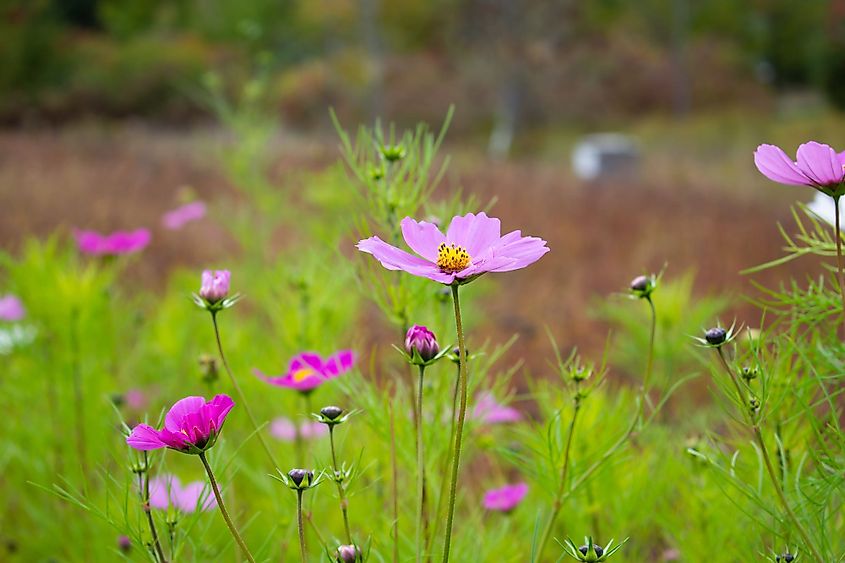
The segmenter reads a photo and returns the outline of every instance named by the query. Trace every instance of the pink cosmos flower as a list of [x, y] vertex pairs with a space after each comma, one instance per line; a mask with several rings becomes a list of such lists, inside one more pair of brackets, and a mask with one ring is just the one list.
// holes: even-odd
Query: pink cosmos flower
[[273, 385], [294, 389], [303, 393], [308, 393], [324, 383], [349, 371], [354, 365], [354, 353], [350, 350], [342, 350], [324, 360], [319, 354], [312, 352], [306, 352], [298, 354], [291, 359], [287, 372], [280, 376], [267, 376], [257, 368], [253, 370], [255, 375]]
[[810, 141], [799, 146], [796, 155], [797, 161], [792, 161], [780, 147], [767, 144], [760, 145], [754, 153], [754, 162], [759, 171], [768, 178], [781, 184], [812, 187], [830, 196], [841, 196], [845, 191], [845, 152], [838, 153], [828, 145]]
[[161, 430], [157, 430], [146, 424], [137, 425], [126, 440], [128, 445], [138, 450], [153, 450], [163, 448], [170, 448], [184, 453], [195, 454], [201, 453], [213, 446], [221, 430], [226, 417], [235, 404], [228, 395], [218, 394], [210, 402], [199, 396], [190, 396], [176, 402], [166, 415], [164, 426]]
[[179, 479], [172, 475], [162, 475], [150, 479], [150, 506], [162, 510], [166, 510], [171, 506], [184, 513], [192, 513], [199, 509], [205, 512], [218, 506], [216, 500], [205, 482], [199, 481], [190, 482], [182, 486]]
[[86, 254], [101, 256], [102, 255], [118, 255], [134, 253], [143, 249], [148, 245], [151, 239], [151, 234], [148, 229], [143, 228], [132, 231], [117, 231], [108, 235], [104, 235], [90, 230], [73, 230], [79, 250]]
[[231, 273], [227, 270], [204, 270], [201, 279], [201, 287], [199, 291], [199, 296], [211, 304], [219, 303], [228, 296], [230, 289]]
[[523, 417], [521, 412], [515, 408], [500, 404], [492, 393], [485, 392], [480, 395], [472, 412], [471, 417], [486, 424], [512, 423], [521, 421]]
[[13, 295], [8, 294], [0, 298], [0, 321], [13, 322], [20, 321], [25, 317], [26, 311], [20, 299]]
[[466, 283], [488, 272], [506, 272], [523, 268], [535, 262], [550, 250], [543, 239], [532, 237], [523, 237], [520, 231], [514, 231], [502, 236], [500, 220], [488, 217], [484, 212], [453, 217], [445, 236], [436, 225], [424, 221], [418, 222], [408, 216], [401, 221], [402, 232], [406, 243], [419, 257], [386, 243], [376, 236], [361, 241], [356, 245], [359, 250], [371, 254], [388, 270], [399, 270], [445, 284]]
[[408, 329], [405, 340], [405, 350], [409, 355], [413, 357], [414, 351], [416, 351], [424, 362], [428, 362], [436, 357], [440, 351], [439, 346], [434, 333], [425, 326], [415, 324]]
[[509, 512], [513, 510], [522, 502], [528, 491], [528, 485], [525, 483], [517, 483], [519, 484], [506, 485], [500, 488], [487, 491], [484, 496], [483, 501], [484, 508], [491, 511]]
[[271, 422], [269, 430], [271, 435], [278, 440], [286, 442], [291, 442], [295, 441], [297, 434], [297, 429], [295, 424], [290, 419], [283, 417], [278, 417]]
[[165, 228], [171, 230], [178, 230], [188, 223], [201, 219], [206, 215], [206, 204], [200, 201], [196, 201], [181, 206], [165, 213], [162, 216], [162, 223]]

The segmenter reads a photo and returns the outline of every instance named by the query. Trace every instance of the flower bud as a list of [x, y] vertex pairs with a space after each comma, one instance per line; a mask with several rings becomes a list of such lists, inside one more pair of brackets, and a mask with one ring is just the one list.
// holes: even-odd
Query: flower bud
[[131, 549], [132, 545], [130, 538], [125, 535], [120, 535], [117, 541], [119, 550], [123, 553], [129, 553]]
[[395, 162], [400, 160], [404, 158], [407, 154], [405, 148], [401, 145], [385, 145], [381, 147], [381, 153], [383, 158], [389, 162]]
[[355, 545], [342, 545], [337, 548], [335, 555], [335, 559], [337, 563], [358, 563], [364, 560], [360, 549]]
[[748, 382], [752, 380], [757, 378], [758, 374], [758, 368], [752, 368], [748, 366], [744, 366], [741, 370], [741, 374], [742, 378]]
[[205, 270], [202, 274], [202, 281], [199, 296], [210, 304], [215, 304], [226, 298], [229, 294], [231, 273], [227, 270], [219, 270], [215, 271], [209, 270]]
[[334, 421], [343, 413], [343, 409], [339, 407], [335, 406], [326, 406], [320, 410], [321, 415], [330, 421]]
[[[310, 487], [314, 477], [313, 471], [297, 468], [288, 471], [288, 476], [295, 485], [298, 488], [302, 489]], [[303, 485], [303, 481], [305, 481], [305, 485]]]
[[[460, 347], [453, 347], [451, 351], [449, 352], [448, 357], [455, 365], [460, 365], [461, 361]], [[467, 348], [466, 353], [467, 360], [469, 361], [470, 357], [470, 352]]]
[[593, 552], [591, 553], [588, 545], [584, 545], [579, 548], [579, 550], [584, 557], [585, 555], [584, 561], [596, 561], [603, 556], [604, 551], [602, 547], [596, 544], [592, 544]]
[[790, 553], [786, 552], [776, 557], [776, 562], [779, 563], [792, 563], [795, 559], [795, 557]]
[[407, 332], [405, 342], [405, 349], [408, 354], [413, 357], [416, 350], [423, 362], [429, 362], [437, 356], [440, 350], [434, 333], [424, 326], [420, 325], [413, 325]]
[[649, 298], [656, 286], [655, 278], [652, 276], [641, 275], [632, 280], [629, 287], [632, 294], [637, 297], [642, 298]]
[[705, 333], [705, 341], [709, 344], [715, 346], [719, 346], [725, 343], [727, 336], [727, 332], [724, 328], [718, 327], [708, 329]]

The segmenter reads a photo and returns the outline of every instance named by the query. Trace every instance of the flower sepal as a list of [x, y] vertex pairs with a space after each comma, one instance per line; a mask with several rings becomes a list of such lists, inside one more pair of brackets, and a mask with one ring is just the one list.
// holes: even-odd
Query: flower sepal
[[728, 329], [718, 326], [705, 330], [704, 337], [697, 337], [693, 336], [692, 338], [697, 341], [699, 346], [706, 348], [720, 348], [736, 339], [743, 327], [741, 326], [737, 328], [734, 322]]
[[311, 413], [311, 415], [318, 422], [326, 425], [330, 428], [345, 422], [351, 417], [362, 411], [359, 410], [345, 411], [341, 407], [333, 406], [326, 406], [321, 409], [319, 413]]
[[218, 301], [210, 301], [201, 297], [199, 294], [192, 294], [193, 302], [199, 307], [208, 311], [213, 314], [215, 314], [225, 309], [227, 309], [233, 306], [243, 298], [242, 294], [238, 293]]
[[597, 563], [604, 562], [622, 547], [628, 540], [627, 538], [614, 547], [613, 545], [614, 541], [612, 538], [605, 548], [595, 543], [590, 535], [585, 538], [585, 545], [577, 546], [571, 538], [567, 538], [563, 543], [558, 542], [564, 549], [566, 554], [578, 561], [589, 563]]
[[325, 476], [325, 472], [321, 472], [315, 477], [314, 471], [298, 468], [293, 468], [288, 473], [284, 473], [277, 468], [278, 476], [272, 475], [270, 476], [279, 481], [292, 490], [297, 491], [303, 491], [317, 486], [321, 483]]

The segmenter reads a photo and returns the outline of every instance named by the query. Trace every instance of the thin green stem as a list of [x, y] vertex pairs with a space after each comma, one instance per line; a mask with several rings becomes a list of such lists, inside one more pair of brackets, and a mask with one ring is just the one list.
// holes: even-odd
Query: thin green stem
[[297, 520], [301, 557], [302, 563], [307, 563], [307, 556], [304, 527], [303, 522], [302, 499], [303, 489], [297, 489]]
[[334, 440], [333, 437], [334, 425], [329, 425], [329, 430], [333, 467], [335, 479], [338, 491], [340, 507], [342, 512], [347, 541], [350, 545], [353, 543], [348, 519], [348, 501], [346, 498], [343, 484], [340, 478], [340, 471], [337, 463]]
[[721, 347], [716, 348], [718, 355], [725, 370], [734, 384], [741, 402], [741, 408], [752, 432], [754, 438], [760, 450], [768, 474], [777, 494], [779, 500], [793, 525], [801, 537], [806, 547], [818, 563], [822, 563], [824, 561], [815, 545], [811, 540], [809, 535], [790, 506], [779, 478], [774, 468], [759, 426], [748, 410], [749, 403], [739, 383], [738, 379], [724, 357]]
[[420, 364], [419, 369], [417, 400], [417, 494], [418, 498], [416, 536], [416, 562], [421, 563], [424, 549], [423, 542], [423, 522], [424, 516], [423, 512], [425, 493], [425, 469], [423, 435], [423, 422], [422, 418], [424, 379], [425, 366]]
[[[656, 322], [657, 318], [655, 306], [650, 296], [647, 296], [646, 299], [650, 307], [651, 317], [649, 347], [645, 374], [643, 380], [641, 392], [644, 399], [649, 389], [649, 385], [651, 381], [653, 370], [656, 327]], [[640, 406], [642, 411], [644, 407], [644, 400]]]
[[392, 497], [393, 519], [393, 537], [394, 541], [393, 550], [393, 562], [398, 563], [399, 559], [398, 519], [399, 518], [398, 503], [398, 467], [397, 462], [395, 432], [393, 404], [390, 400], [387, 405], [389, 416], [391, 441], [390, 448], [392, 474]]
[[216, 313], [212, 312], [211, 314], [217, 347], [221, 360], [233, 386], [240, 400], [256, 434], [265, 452], [273, 467], [279, 468], [270, 449], [258, 425], [244, 394], [230, 368], [224, 353], [218, 325], [216, 318]]
[[[434, 538], [437, 534], [439, 526], [439, 520], [442, 507], [442, 501], [446, 494], [445, 488], [447, 484], [446, 479], [441, 479], [441, 483], [434, 514], [432, 530], [427, 538], [426, 545], [426, 551], [430, 551], [432, 547]], [[448, 435], [451, 437], [454, 433], [455, 420], [455, 416], [457, 408], [457, 402], [460, 385], [459, 377], [457, 376], [454, 387], [452, 409], [450, 415], [450, 430]], [[452, 441], [450, 440], [441, 475], [447, 475], [452, 457]], [[459, 371], [461, 367], [457, 366]]]
[[454, 440], [455, 444], [449, 498], [442, 563], [447, 563], [449, 559], [451, 539], [457, 490], [457, 483], [459, 472], [463, 429], [465, 420], [467, 404], [467, 359], [462, 322], [459, 298], [459, 284], [451, 285], [459, 351], [459, 362], [460, 402]]
[[842, 303], [842, 330], [841, 334], [845, 333], [845, 271], [843, 271], [842, 243], [841, 245], [842, 234], [840, 228], [839, 196], [833, 197], [835, 210], [834, 211], [835, 220], [834, 231], [834, 236], [836, 244], [837, 264], [838, 282]]
[[550, 538], [557, 518], [563, 506], [563, 499], [566, 488], [570, 458], [570, 452], [581, 400], [578, 388], [576, 382], [576, 389], [574, 401], [574, 410], [573, 415], [570, 421], [564, 453], [564, 458], [559, 479], [558, 488], [555, 495], [550, 516], [543, 531], [536, 554], [538, 558], [542, 556], [544, 550]]
[[141, 492], [142, 496], [142, 506], [146, 516], [150, 530], [157, 559], [162, 563], [167, 563], [167, 560], [162, 549], [155, 525], [151, 510], [150, 501], [149, 474], [149, 467], [148, 452], [144, 451], [144, 466], [145, 470], [142, 476], [139, 476], [143, 481]]
[[202, 452], [198, 455], [208, 475], [212, 490], [221, 513], [233, 537], [246, 558], [251, 563], [256, 563], [244, 541], [236, 528], [227, 511], [217, 483], [211, 468], [207, 460], [205, 452]]

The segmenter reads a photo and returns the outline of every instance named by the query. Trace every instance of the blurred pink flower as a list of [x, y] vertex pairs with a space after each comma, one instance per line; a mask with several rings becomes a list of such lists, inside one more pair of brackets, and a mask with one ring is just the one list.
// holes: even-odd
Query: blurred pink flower
[[271, 422], [269, 431], [272, 436], [277, 439], [286, 442], [292, 442], [296, 439], [297, 431], [295, 424], [290, 419], [283, 417], [278, 417]]
[[280, 376], [268, 376], [256, 368], [252, 371], [258, 377], [273, 385], [293, 389], [307, 394], [324, 383], [349, 371], [354, 365], [354, 353], [350, 350], [342, 350], [324, 360], [319, 354], [312, 352], [306, 352], [298, 354], [291, 359], [287, 372]]
[[498, 403], [493, 394], [489, 392], [483, 392], [477, 400], [471, 415], [471, 418], [478, 420], [486, 424], [495, 424], [519, 422], [523, 417], [522, 413], [517, 409]]
[[754, 162], [759, 171], [769, 179], [782, 184], [811, 187], [831, 196], [835, 194], [842, 195], [845, 188], [845, 152], [838, 153], [829, 145], [811, 141], [799, 146], [796, 155], [797, 160], [793, 161], [781, 148], [768, 144], [759, 145], [754, 154]]
[[500, 219], [492, 218], [483, 213], [453, 217], [445, 235], [434, 224], [406, 217], [401, 222], [401, 230], [406, 243], [418, 256], [409, 253], [386, 243], [376, 236], [358, 242], [357, 248], [363, 252], [371, 254], [388, 270], [401, 270], [411, 274], [449, 285], [455, 282], [466, 283], [477, 277], [489, 272], [506, 272], [523, 268], [539, 260], [549, 249], [544, 240], [534, 237], [523, 237], [520, 231], [514, 231], [502, 236]]
[[206, 215], [206, 206], [204, 202], [196, 201], [181, 206], [167, 212], [162, 215], [162, 223], [165, 228], [171, 230], [178, 230], [188, 223], [201, 219]]
[[139, 389], [129, 389], [123, 394], [123, 398], [127, 407], [132, 410], [139, 411], [143, 410], [147, 402], [145, 393]]
[[304, 440], [315, 439], [328, 433], [328, 428], [325, 424], [315, 421], [306, 421], [301, 424], [299, 430], [300, 435]]
[[175, 403], [166, 415], [164, 426], [161, 430], [157, 430], [146, 424], [137, 424], [126, 441], [129, 446], [141, 451], [169, 448], [185, 453], [198, 454], [213, 446], [221, 430], [226, 417], [235, 404], [228, 395], [218, 394], [210, 402], [199, 396], [186, 397]]
[[94, 231], [75, 229], [74, 234], [79, 250], [85, 254], [96, 255], [118, 255], [134, 253], [143, 249], [148, 245], [151, 239], [151, 232], [147, 229], [141, 228], [133, 231], [117, 231], [107, 235], [103, 235]]
[[0, 298], [0, 321], [15, 322], [23, 319], [26, 313], [25, 309], [20, 299], [13, 295], [8, 294]]
[[509, 512], [516, 508], [522, 502], [528, 491], [528, 485], [525, 483], [517, 483], [519, 484], [506, 485], [500, 488], [487, 491], [484, 496], [483, 501], [484, 508], [492, 511]]
[[150, 479], [150, 506], [166, 511], [170, 505], [184, 513], [192, 513], [198, 509], [205, 511], [210, 510], [217, 506], [216, 500], [210, 489], [205, 482], [199, 481], [188, 482], [183, 488], [178, 478], [172, 475], [162, 475]]

